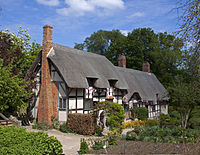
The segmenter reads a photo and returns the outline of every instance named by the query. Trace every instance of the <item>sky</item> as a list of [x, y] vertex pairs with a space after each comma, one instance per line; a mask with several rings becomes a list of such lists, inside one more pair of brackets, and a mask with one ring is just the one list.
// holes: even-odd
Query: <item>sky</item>
[[7, 29], [12, 32], [17, 32], [20, 26], [24, 29], [28, 29], [28, 34], [30, 34], [32, 41], [42, 44], [42, 26], [48, 24], [53, 26], [53, 42], [59, 44], [66, 46], [73, 47], [75, 43], [81, 43], [93, 33], [99, 30], [109, 30], [118, 29], [125, 35], [133, 30], [137, 28], [151, 27], [156, 33], [163, 32], [172, 33], [178, 29], [178, 25], [177, 0], [104, 0], [0, 0], [0, 8], [2, 9], [0, 13], [0, 30], [4, 30]]

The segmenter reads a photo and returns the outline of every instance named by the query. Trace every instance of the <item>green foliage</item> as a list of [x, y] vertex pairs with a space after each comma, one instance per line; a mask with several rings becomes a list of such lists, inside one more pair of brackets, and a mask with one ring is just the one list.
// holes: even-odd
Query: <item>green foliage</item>
[[68, 131], [67, 127], [67, 123], [63, 123], [62, 125], [61, 123], [59, 130], [62, 132], [67, 133]]
[[134, 107], [131, 107], [130, 112], [131, 110], [131, 116], [133, 120], [137, 118], [138, 116], [138, 108]]
[[18, 128], [14, 126], [10, 127], [1, 127], [0, 125], [0, 144], [1, 148], [0, 150], [0, 154], [7, 154], [11, 155], [20, 154], [49, 154], [47, 155], [56, 154], [60, 154], [63, 152], [61, 143], [54, 137], [48, 137], [47, 133], [41, 132], [27, 132], [26, 133], [25, 128]]
[[104, 142], [100, 141], [95, 141], [95, 143], [92, 148], [95, 150], [103, 149], [104, 145]]
[[174, 86], [169, 88], [169, 92], [171, 100], [171, 103], [176, 110], [180, 113], [182, 122], [182, 127], [186, 128], [187, 126], [188, 120], [190, 116], [192, 111], [195, 107], [200, 101], [200, 95], [199, 90], [200, 92], [200, 87], [199, 74], [198, 76], [194, 75], [194, 76], [190, 74], [191, 75], [186, 75], [183, 77], [177, 77], [176, 81], [174, 82]]
[[193, 144], [199, 142], [200, 138], [200, 131], [198, 130], [186, 129], [178, 127], [170, 129], [168, 128], [161, 128], [157, 126], [151, 127], [147, 127], [147, 126], [145, 127], [140, 127], [139, 132], [137, 135], [133, 133], [127, 133], [129, 137], [128, 136], [129, 140], [141, 141], [154, 142], [174, 143], [176, 143]]
[[79, 44], [75, 43], [74, 49], [75, 48], [82, 50], [86, 49], [89, 52], [97, 53], [98, 54], [105, 55], [112, 41], [117, 40], [120, 38], [126, 37], [122, 35], [119, 30], [115, 30], [109, 31], [100, 30], [96, 32], [95, 32], [89, 37], [86, 38], [84, 42], [84, 43]]
[[200, 106], [196, 106], [191, 113], [191, 116], [190, 116], [188, 124], [190, 128], [196, 129], [200, 129]]
[[58, 129], [56, 130], [60, 129], [60, 123], [53, 115], [51, 118], [52, 124], [50, 128], [54, 129]]
[[138, 119], [141, 120], [147, 120], [148, 116], [148, 109], [145, 107], [142, 107], [138, 108]]
[[[170, 117], [170, 115], [166, 114], [168, 115], [161, 113], [160, 116], [160, 126], [163, 127], [170, 127], [170, 128], [178, 126], [181, 124], [181, 120], [176, 118], [177, 117]], [[177, 112], [174, 112], [174, 114], [177, 114]]]
[[137, 136], [137, 134], [136, 133], [132, 131], [128, 131], [126, 135], [126, 140], [131, 140], [135, 141]]
[[108, 126], [110, 130], [118, 130], [118, 132], [121, 132], [122, 126], [122, 122], [123, 122], [125, 117], [124, 114], [124, 110], [122, 106], [120, 104], [112, 102], [106, 101], [101, 101], [103, 102], [99, 102], [94, 109], [97, 110], [105, 110], [105, 111], [107, 115], [106, 121], [106, 125]]
[[169, 114], [171, 118], [175, 118], [180, 120], [181, 118], [180, 113], [179, 112], [175, 110], [175, 111], [170, 112], [169, 110]]
[[130, 109], [131, 113], [132, 119], [138, 118], [140, 120], [147, 120], [148, 116], [148, 109], [146, 107], [142, 107], [136, 108], [137, 107], [133, 107]]
[[17, 75], [12, 76], [11, 71], [11, 67], [3, 67], [1, 63], [0, 66], [0, 112], [3, 112], [8, 109], [11, 111], [15, 111], [20, 109], [23, 108], [27, 107], [27, 101], [31, 94], [32, 93], [27, 92], [25, 89], [28, 83]]
[[150, 127], [155, 126], [159, 126], [160, 124], [160, 122], [156, 120], [147, 120], [145, 124], [145, 125]]
[[88, 145], [86, 141], [84, 139], [82, 142], [81, 140], [80, 148], [80, 152], [79, 150], [80, 154], [87, 154], [89, 151]]
[[[27, 33], [27, 31], [20, 28], [20, 29], [17, 34], [6, 31], [7, 32], [0, 31], [0, 59], [2, 60], [0, 64], [0, 112], [4, 112], [5, 110], [12, 113], [18, 111], [23, 108], [27, 107], [27, 103], [29, 98], [31, 97], [32, 89], [35, 85], [33, 81], [32, 80], [35, 75], [36, 74], [30, 74], [30, 76], [25, 78], [25, 76], [36, 55], [41, 48], [40, 44], [34, 43], [32, 45], [29, 43], [30, 37]], [[30, 60], [29, 57], [33, 57]]]
[[102, 136], [103, 129], [99, 126], [98, 127], [97, 125], [96, 130], [95, 132], [97, 136]]
[[37, 123], [39, 122], [37, 122], [36, 124], [31, 127], [34, 129], [35, 129], [47, 131], [50, 127], [46, 122]]
[[151, 28], [139, 28], [134, 30], [126, 36], [122, 35], [119, 31], [120, 30], [106, 31], [101, 30], [94, 33], [89, 37], [85, 39], [84, 43], [80, 44], [76, 44], [75, 47], [82, 50], [85, 49], [86, 51], [101, 54], [107, 57], [114, 65], [118, 65], [118, 56], [122, 53], [126, 55], [127, 68], [138, 69], [136, 70], [141, 70], [143, 62], [148, 61], [151, 66], [151, 72], [153, 72], [161, 82], [163, 85], [168, 87], [172, 82], [174, 78], [179, 70], [180, 65], [182, 65], [183, 61], [183, 49], [182, 51], [183, 44], [182, 40], [172, 35], [166, 33], [160, 33], [156, 34]]

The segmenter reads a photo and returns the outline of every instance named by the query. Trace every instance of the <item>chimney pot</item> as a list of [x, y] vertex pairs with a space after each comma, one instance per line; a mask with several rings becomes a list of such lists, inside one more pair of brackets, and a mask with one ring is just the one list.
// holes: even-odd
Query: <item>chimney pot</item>
[[126, 68], [126, 57], [124, 53], [121, 53], [118, 58], [118, 66], [121, 67]]
[[142, 67], [142, 71], [145, 72], [151, 73], [150, 72], [150, 64], [148, 62], [144, 62]]

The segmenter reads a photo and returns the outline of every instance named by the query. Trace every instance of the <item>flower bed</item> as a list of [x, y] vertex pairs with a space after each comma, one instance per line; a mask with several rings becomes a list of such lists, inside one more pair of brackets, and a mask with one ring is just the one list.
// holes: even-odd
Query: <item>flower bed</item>
[[145, 121], [140, 120], [132, 121], [132, 120], [127, 122], [123, 122], [123, 128], [130, 128], [139, 127], [145, 125]]

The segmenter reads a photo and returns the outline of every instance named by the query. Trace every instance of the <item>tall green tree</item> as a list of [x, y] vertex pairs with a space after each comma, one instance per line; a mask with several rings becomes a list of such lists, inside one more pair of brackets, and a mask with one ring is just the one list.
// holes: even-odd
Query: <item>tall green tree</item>
[[87, 37], [83, 43], [78, 44], [76, 43], [74, 47], [75, 48], [82, 50], [86, 50], [86, 51], [95, 53], [103, 55], [106, 53], [111, 43], [112, 42], [117, 39], [125, 36], [121, 34], [119, 30], [115, 30], [109, 31], [100, 30], [96, 32], [95, 32], [89, 37]]
[[92, 52], [104, 55], [115, 65], [119, 64], [118, 63], [118, 56], [123, 52], [126, 56], [127, 68], [130, 68], [138, 70], [142, 70], [142, 64], [146, 61], [150, 62], [151, 68], [151, 72], [155, 73], [159, 80], [167, 87], [171, 84], [176, 75], [180, 71], [178, 67], [182, 64], [184, 54], [182, 49], [183, 47], [183, 41], [173, 35], [165, 33], [160, 33], [156, 34], [151, 28], [139, 28], [134, 30], [126, 36], [122, 35], [119, 30], [111, 31], [103, 31], [101, 30], [93, 34], [85, 39], [84, 43], [80, 44], [76, 44], [75, 47], [83, 50], [84, 49], [89, 52]]
[[156, 34], [152, 29], [148, 28], [141, 28], [133, 30], [130, 34], [129, 32], [128, 36], [124, 39], [118, 40], [112, 42], [106, 55], [107, 58], [117, 66], [117, 58], [120, 53], [125, 53], [127, 60], [127, 67], [134, 69], [141, 70], [143, 62], [148, 61], [151, 66], [151, 72], [155, 73], [158, 79], [167, 87], [171, 84], [178, 71], [178, 67], [183, 63], [183, 42], [181, 39], [177, 38], [173, 35], [165, 33], [160, 33]]
[[2, 60], [0, 65], [1, 74], [0, 83], [0, 89], [1, 93], [0, 94], [1, 98], [0, 100], [1, 108], [1, 112], [6, 110], [7, 111], [12, 112], [16, 110], [20, 110], [18, 109], [26, 105], [29, 98], [35, 85], [34, 86], [34, 81], [31, 80], [34, 78], [34, 74], [30, 74], [31, 76], [27, 78], [26, 77], [26, 82], [24, 79], [27, 72], [34, 59], [41, 47], [39, 44], [35, 43], [30, 44], [29, 42], [30, 40], [30, 36], [26, 33], [28, 32], [21, 29], [20, 29], [17, 34], [13, 33], [0, 31], [0, 59]]

